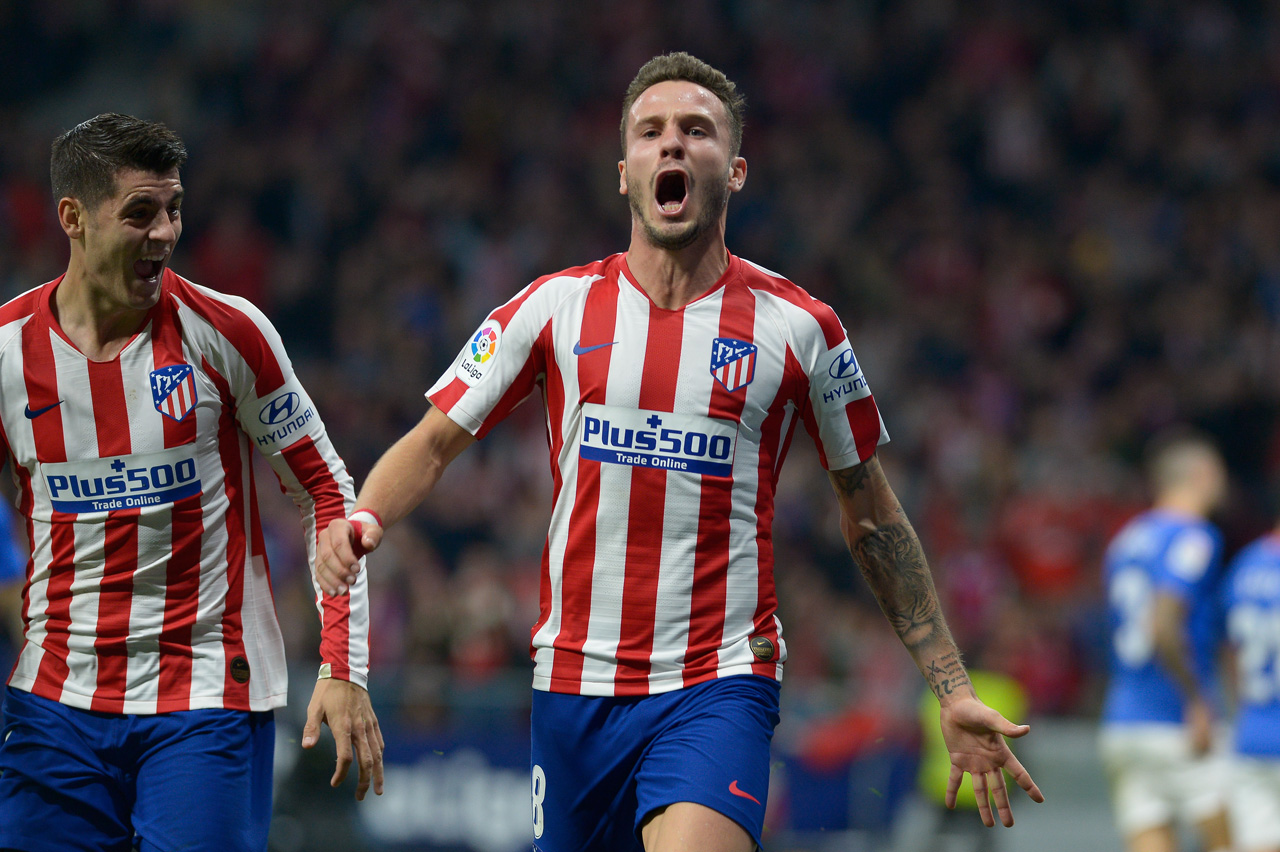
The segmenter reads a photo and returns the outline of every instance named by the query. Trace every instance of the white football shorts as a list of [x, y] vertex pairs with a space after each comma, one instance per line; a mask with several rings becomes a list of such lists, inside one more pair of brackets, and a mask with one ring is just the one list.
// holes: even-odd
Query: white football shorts
[[1144, 724], [1104, 724], [1099, 741], [1100, 755], [1110, 782], [1116, 822], [1121, 833], [1127, 838], [1149, 829], [1180, 822], [1197, 823], [1227, 809], [1233, 764], [1226, 731], [1220, 732], [1210, 753], [1199, 757], [1193, 756], [1185, 727], [1179, 724], [1158, 723]]

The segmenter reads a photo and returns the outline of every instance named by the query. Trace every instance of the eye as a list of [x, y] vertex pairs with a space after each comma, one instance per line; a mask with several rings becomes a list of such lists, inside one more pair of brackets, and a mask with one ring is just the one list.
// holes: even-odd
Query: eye
[[642, 137], [647, 139], [656, 138], [660, 133], [655, 129], [651, 128], [642, 132]]

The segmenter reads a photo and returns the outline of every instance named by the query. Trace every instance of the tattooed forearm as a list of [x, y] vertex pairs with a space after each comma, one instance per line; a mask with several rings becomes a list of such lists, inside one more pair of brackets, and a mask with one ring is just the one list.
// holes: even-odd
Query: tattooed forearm
[[940, 700], [965, 686], [971, 686], [970, 680], [957, 651], [952, 651], [938, 659], [930, 661], [925, 670], [925, 676], [931, 688]]
[[913, 649], [946, 633], [934, 585], [919, 541], [908, 522], [885, 524], [850, 543], [854, 559], [891, 624], [908, 648]]

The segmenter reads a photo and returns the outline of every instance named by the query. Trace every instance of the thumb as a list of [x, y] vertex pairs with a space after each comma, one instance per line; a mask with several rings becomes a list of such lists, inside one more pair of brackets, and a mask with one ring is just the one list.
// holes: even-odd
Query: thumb
[[308, 749], [316, 745], [319, 737], [322, 715], [321, 703], [313, 701], [308, 710], [307, 720], [303, 730], [301, 744], [303, 748]]
[[996, 718], [997, 724], [992, 725], [992, 729], [996, 730], [1006, 737], [1017, 738], [1024, 736], [1030, 732], [1030, 726], [1026, 724], [1015, 724], [997, 714]]

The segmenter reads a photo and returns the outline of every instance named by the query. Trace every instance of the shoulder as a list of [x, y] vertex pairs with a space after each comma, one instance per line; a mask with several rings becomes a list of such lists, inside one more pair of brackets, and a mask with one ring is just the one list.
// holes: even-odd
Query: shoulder
[[846, 334], [842, 323], [834, 310], [824, 302], [814, 297], [802, 287], [778, 273], [744, 258], [735, 258], [740, 265], [740, 283], [754, 293], [761, 302], [768, 305], [785, 318], [786, 325], [793, 328], [807, 325], [820, 331], [829, 349], [838, 346], [845, 338]]
[[610, 276], [616, 281], [618, 254], [608, 258], [583, 265], [572, 267], [539, 277], [527, 285], [504, 304], [491, 312], [488, 319], [505, 328], [515, 316], [527, 308], [542, 314], [550, 313], [574, 295], [587, 289], [597, 281]]
[[273, 328], [261, 309], [245, 298], [219, 292], [197, 284], [166, 269], [166, 292], [176, 308], [202, 320], [225, 337], [233, 340], [247, 335], [253, 337]]

